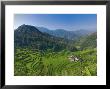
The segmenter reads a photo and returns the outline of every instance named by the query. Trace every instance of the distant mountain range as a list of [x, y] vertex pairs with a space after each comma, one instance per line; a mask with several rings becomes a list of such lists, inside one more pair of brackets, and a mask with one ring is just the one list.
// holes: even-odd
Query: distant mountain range
[[73, 40], [82, 36], [84, 36], [90, 34], [97, 31], [94, 30], [94, 31], [89, 30], [91, 31], [87, 30], [83, 30], [83, 29], [75, 31], [69, 31], [62, 29], [50, 30], [46, 28], [42, 27], [36, 27], [40, 30], [39, 31], [47, 33], [57, 37], [65, 38], [66, 39]]
[[[36, 49], [43, 50], [52, 49], [54, 51], [58, 51], [62, 50], [67, 49], [71, 51], [73, 51], [77, 50], [77, 46], [81, 46], [79, 47], [83, 49], [86, 48], [95, 48], [97, 43], [97, 35], [95, 31], [94, 33], [89, 31], [84, 30], [74, 31], [68, 31], [61, 29], [53, 30], [49, 30], [45, 28], [41, 27], [36, 27], [29, 25], [25, 25], [25, 24], [20, 26], [15, 30], [14, 31], [14, 44], [15, 48], [25, 48]], [[73, 42], [73, 39], [77, 39], [75, 40]]]

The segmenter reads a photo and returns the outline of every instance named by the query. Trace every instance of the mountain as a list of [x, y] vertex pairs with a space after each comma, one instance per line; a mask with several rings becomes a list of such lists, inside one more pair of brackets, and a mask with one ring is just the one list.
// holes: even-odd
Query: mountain
[[[26, 25], [24, 24], [20, 26], [15, 30], [14, 31], [14, 44], [15, 48], [27, 48], [43, 50], [52, 49], [54, 51], [59, 51], [67, 49], [68, 50], [72, 51], [76, 51], [77, 49], [81, 50], [80, 49], [92, 48], [96, 48], [97, 42], [97, 34], [96, 32], [92, 33], [90, 33], [86, 31], [84, 32], [85, 31], [80, 32], [82, 31], [78, 31], [76, 32], [75, 30], [74, 33], [71, 33], [74, 31], [71, 32], [72, 31], [68, 31], [61, 29], [53, 30], [49, 30], [45, 28], [43, 28], [35, 27], [30, 25]], [[74, 41], [69, 39], [75, 39]], [[42, 28], [42, 31], [41, 32], [41, 28]], [[71, 35], [73, 34], [74, 34], [75, 35]]]
[[80, 37], [83, 36], [88, 35], [92, 33], [96, 32], [96, 30], [87, 30], [82, 29], [74, 31], [75, 34]]
[[28, 48], [26, 47], [30, 48], [42, 50], [53, 49], [55, 51], [57, 51], [65, 49], [67, 46], [68, 40], [66, 40], [62, 38], [57, 37], [47, 34], [49, 33], [44, 33], [40, 31], [35, 27], [30, 25], [26, 25], [24, 24], [20, 26], [15, 30], [14, 31], [14, 44], [15, 48], [19, 48], [17, 47], [24, 48]]
[[59, 37], [60, 37], [71, 40], [75, 39], [77, 36], [74, 32], [63, 30], [65, 29], [56, 29], [55, 32], [54, 30], [52, 35]]
[[81, 49], [92, 48], [96, 48], [97, 46], [97, 32], [93, 32], [95, 33], [92, 33], [86, 36], [80, 37], [77, 41], [76, 39], [75, 46], [77, 46], [77, 48]]
[[68, 31], [63, 29], [49, 30], [48, 28], [40, 27], [36, 27], [42, 32], [44, 32], [50, 34], [54, 36], [63, 38], [67, 39], [72, 40], [79, 38], [79, 37], [87, 35], [94, 32], [95, 31], [83, 30], [84, 29], [73, 31]]
[[35, 27], [40, 30], [38, 31], [45, 32], [51, 34], [52, 32], [52, 30], [47, 29], [49, 28], [41, 27]]

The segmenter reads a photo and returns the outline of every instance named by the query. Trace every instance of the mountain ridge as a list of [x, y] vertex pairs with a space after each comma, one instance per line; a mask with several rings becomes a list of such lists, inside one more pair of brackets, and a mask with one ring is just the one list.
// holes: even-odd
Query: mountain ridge
[[29, 25], [23, 25], [19, 26], [15, 31], [14, 29], [14, 43], [15, 47], [24, 47], [22, 48], [28, 47], [36, 49], [35, 48], [42, 50], [50, 49], [57, 50], [55, 51], [61, 50], [65, 48], [66, 48], [67, 44], [66, 40], [65, 39], [53, 36], [47, 33], [43, 33], [39, 31], [36, 27]]
[[[43, 32], [39, 31], [39, 29], [33, 26], [29, 25], [26, 25], [24, 24], [20, 26], [15, 30], [14, 31], [14, 44], [15, 42], [14, 46], [17, 47], [26, 48], [26, 47], [30, 48], [43, 50], [52, 49], [55, 51], [66, 49], [73, 51], [78, 49], [77, 46], [80, 46], [81, 48], [82, 49], [87, 48], [91, 46], [92, 48], [96, 47], [96, 37], [97, 39], [96, 34], [97, 36], [96, 32], [94, 33], [88, 34], [85, 36], [78, 36], [80, 37], [74, 40], [69, 40], [65, 37], [61, 37], [55, 36], [46, 32]], [[66, 31], [61, 29], [60, 29], [60, 31]], [[56, 30], [59, 32], [59, 29]], [[51, 32], [50, 29], [49, 31]]]
[[38, 31], [45, 32], [54, 36], [63, 38], [67, 39], [72, 40], [79, 38], [79, 37], [87, 35], [92, 33], [96, 31], [90, 31], [82, 29], [80, 30], [72, 31], [68, 31], [63, 29], [49, 30], [48, 28], [42, 27], [36, 27], [40, 30]]

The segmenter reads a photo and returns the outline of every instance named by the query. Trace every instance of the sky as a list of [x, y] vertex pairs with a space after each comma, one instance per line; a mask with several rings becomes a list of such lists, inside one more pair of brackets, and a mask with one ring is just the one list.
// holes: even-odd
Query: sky
[[64, 29], [69, 31], [82, 30], [80, 29], [91, 30], [96, 30], [97, 28], [97, 15], [95, 14], [15, 14], [14, 17], [14, 29], [18, 28], [19, 26], [23, 24], [36, 26], [37, 27], [43, 27], [47, 28], [51, 30], [60, 29]]

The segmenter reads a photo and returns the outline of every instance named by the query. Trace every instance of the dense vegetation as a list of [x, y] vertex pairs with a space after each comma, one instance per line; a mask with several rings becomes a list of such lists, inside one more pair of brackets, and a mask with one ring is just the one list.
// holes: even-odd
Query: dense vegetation
[[80, 38], [76, 40], [75, 44], [74, 44], [76, 48], [82, 50], [80, 49], [84, 50], [83, 49], [96, 48], [97, 46], [97, 33], [95, 32], [89, 35], [83, 36], [85, 37], [80, 37]]
[[[59, 75], [59, 76], [63, 75], [78, 76], [84, 75], [84, 76], [88, 75], [88, 76], [92, 75], [96, 75], [97, 74], [96, 69], [97, 71], [96, 66], [96, 49], [87, 50], [74, 52], [70, 52], [65, 50], [63, 50], [60, 52], [54, 52], [51, 50], [46, 51], [48, 52], [43, 52], [38, 50], [22, 49], [16, 49], [15, 60], [15, 75], [22, 75], [22, 76], [26, 75], [27, 76], [32, 75], [36, 76], [35, 75], [43, 76], [41, 75], [48, 76], [55, 76]], [[72, 61], [68, 60], [68, 56], [72, 55], [73, 54], [77, 56], [81, 56], [80, 57], [81, 60], [76, 62], [70, 62]]]
[[38, 49], [42, 50], [53, 49], [55, 51], [59, 51], [65, 49], [70, 49], [70, 48], [74, 49], [74, 46], [70, 45], [70, 41], [62, 38], [57, 37], [50, 35], [47, 33], [43, 33], [38, 30], [38, 29], [33, 26], [26, 25], [22, 25], [20, 26], [15, 30], [14, 35], [14, 44], [15, 48], [25, 48]]
[[[14, 58], [14, 75], [17, 76], [96, 76], [97, 74], [97, 59], [96, 40], [96, 33], [94, 33], [84, 37], [81, 37], [75, 41], [64, 39], [65, 38], [56, 37], [47, 33], [43, 33], [39, 31], [36, 27], [27, 25], [22, 25], [15, 30], [14, 39], [14, 43], [15, 48], [14, 53], [15, 51]], [[79, 59], [80, 60], [74, 61], [72, 61], [68, 58], [72, 55], [73, 55]]]

